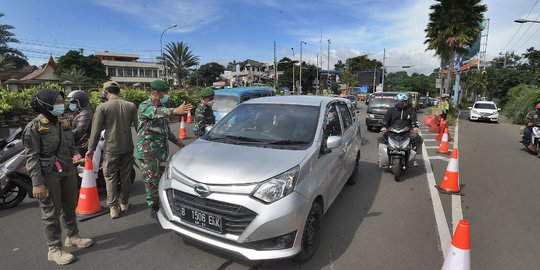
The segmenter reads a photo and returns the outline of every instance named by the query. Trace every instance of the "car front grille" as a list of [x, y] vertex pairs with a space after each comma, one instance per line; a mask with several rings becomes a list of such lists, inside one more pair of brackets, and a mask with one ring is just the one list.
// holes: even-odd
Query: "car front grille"
[[175, 216], [180, 217], [180, 208], [182, 204], [186, 206], [222, 216], [223, 220], [223, 233], [227, 234], [240, 235], [254, 219], [257, 215], [256, 213], [242, 206], [209, 199], [200, 197], [173, 189], [169, 189], [167, 192], [168, 198], [173, 212]]
[[377, 119], [383, 119], [384, 117], [384, 115], [374, 114], [374, 118]]

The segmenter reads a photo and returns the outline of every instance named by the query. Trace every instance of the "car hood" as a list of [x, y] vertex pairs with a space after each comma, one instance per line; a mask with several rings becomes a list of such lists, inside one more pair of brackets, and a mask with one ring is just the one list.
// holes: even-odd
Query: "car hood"
[[479, 113], [494, 113], [498, 111], [495, 109], [474, 109], [474, 108], [472, 109]]
[[237, 145], [207, 141], [202, 139], [198, 139], [175, 154], [171, 161], [171, 166], [186, 176], [195, 181], [207, 184], [217, 184], [224, 185], [256, 183], [270, 178], [286, 171], [300, 164], [301, 161], [307, 157], [307, 150], [289, 150]]

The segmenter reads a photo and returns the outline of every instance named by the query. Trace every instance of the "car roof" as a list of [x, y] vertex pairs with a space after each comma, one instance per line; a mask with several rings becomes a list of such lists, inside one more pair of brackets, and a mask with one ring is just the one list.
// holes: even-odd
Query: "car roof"
[[329, 103], [333, 101], [338, 101], [351, 102], [347, 99], [335, 97], [323, 96], [316, 96], [292, 95], [290, 96], [276, 96], [264, 97], [248, 100], [242, 104], [292, 104], [296, 105], [319, 106], [325, 106]]
[[495, 106], [495, 102], [491, 101], [476, 101], [475, 104], [478, 104], [476, 103], [481, 104], [494, 104]]
[[248, 87], [228, 88], [216, 90], [214, 91], [215, 95], [229, 95], [240, 96], [241, 94], [248, 93], [264, 93], [273, 92], [273, 88], [265, 86], [258, 86], [254, 87]]

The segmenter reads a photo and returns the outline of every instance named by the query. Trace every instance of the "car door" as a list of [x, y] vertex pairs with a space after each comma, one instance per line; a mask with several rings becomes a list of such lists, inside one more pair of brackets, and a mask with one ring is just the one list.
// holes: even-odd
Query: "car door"
[[357, 131], [354, 127], [353, 123], [354, 119], [350, 110], [346, 103], [341, 102], [337, 104], [337, 107], [341, 121], [342, 127], [342, 143], [341, 147], [344, 155], [342, 164], [343, 168], [342, 167], [343, 174], [341, 179], [343, 186], [349, 176], [352, 172], [354, 166], [356, 154], [357, 150], [355, 142], [356, 134]]

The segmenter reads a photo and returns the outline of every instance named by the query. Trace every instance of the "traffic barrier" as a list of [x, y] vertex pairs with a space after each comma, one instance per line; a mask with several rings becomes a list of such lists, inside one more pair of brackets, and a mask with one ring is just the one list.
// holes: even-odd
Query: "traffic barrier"
[[[439, 133], [435, 139], [440, 142], [444, 134], [445, 129], [447, 129], [447, 122], [448, 121], [445, 120], [441, 121], [441, 124], [439, 129]], [[450, 142], [452, 140], [449, 132], [447, 133], [448, 137], [448, 141]]]
[[470, 270], [470, 241], [469, 222], [466, 220], [460, 220], [460, 221], [456, 228], [451, 244], [450, 248], [441, 270]]
[[187, 115], [187, 123], [193, 123], [191, 112], [190, 110]]
[[108, 213], [108, 209], [104, 209], [100, 204], [95, 178], [92, 158], [86, 156], [85, 160], [85, 164], [79, 196], [78, 204], [75, 212], [76, 212], [78, 221], [83, 221]]
[[185, 125], [184, 116], [182, 116], [180, 125], [179, 136], [180, 139], [185, 139], [187, 138], [186, 129]]
[[442, 139], [437, 152], [440, 153], [447, 154], [449, 150], [448, 149], [448, 129], [446, 128], [442, 137]]
[[454, 148], [451, 155], [445, 174], [440, 186], [436, 186], [441, 193], [452, 194], [459, 194], [460, 190], [459, 181], [459, 168], [458, 153], [458, 149]]

